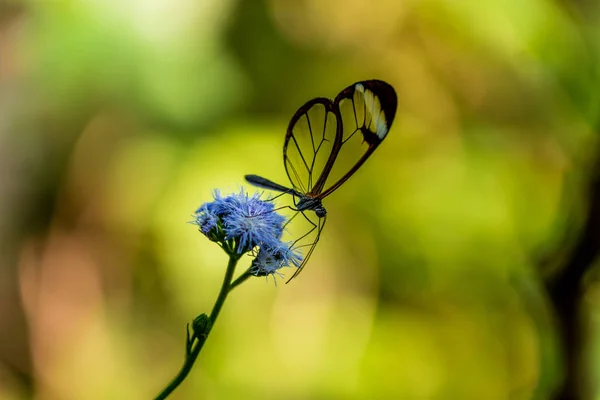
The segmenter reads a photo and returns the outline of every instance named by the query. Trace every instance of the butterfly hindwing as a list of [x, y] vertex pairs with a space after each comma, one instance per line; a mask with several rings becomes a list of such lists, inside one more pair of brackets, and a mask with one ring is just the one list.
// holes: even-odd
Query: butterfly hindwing
[[304, 234], [297, 239], [293, 244], [293, 248], [302, 250], [303, 255], [303, 259], [301, 264], [289, 279], [288, 282], [295, 278], [304, 268], [311, 256], [320, 238], [321, 233], [326, 223], [326, 216], [322, 218], [315, 218], [314, 213], [303, 212], [299, 212], [301, 217], [297, 218], [300, 220], [308, 221], [310, 228], [306, 230]]

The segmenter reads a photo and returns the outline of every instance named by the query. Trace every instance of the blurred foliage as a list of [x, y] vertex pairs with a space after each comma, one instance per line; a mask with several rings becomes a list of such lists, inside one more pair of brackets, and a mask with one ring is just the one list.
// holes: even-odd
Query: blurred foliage
[[[597, 141], [599, 114], [598, 68], [600, 8], [593, 2], [512, 1], [460, 2], [443, 0], [363, 1], [106, 0], [0, 1], [0, 247], [5, 255], [0, 266], [0, 332], [0, 398], [145, 399], [157, 394], [182, 364], [186, 323], [213, 305], [227, 257], [187, 223], [198, 205], [210, 199], [211, 190], [236, 191], [245, 173], [256, 173], [285, 184], [281, 148], [288, 120], [303, 102], [318, 96], [334, 97], [339, 90], [360, 79], [378, 78], [392, 83], [399, 95], [398, 113], [390, 135], [357, 175], [327, 200], [328, 224], [307, 269], [288, 286], [254, 278], [232, 294], [193, 372], [172, 398], [307, 399], [417, 398], [422, 399], [547, 399], [563, 369], [556, 348], [556, 334], [541, 282], [557, 260], [542, 266], [543, 257], [581, 224], [582, 190]], [[589, 398], [600, 398], [595, 382], [600, 370], [597, 318], [598, 288], [592, 282], [585, 304], [595, 315], [588, 334], [595, 339], [590, 357]]]

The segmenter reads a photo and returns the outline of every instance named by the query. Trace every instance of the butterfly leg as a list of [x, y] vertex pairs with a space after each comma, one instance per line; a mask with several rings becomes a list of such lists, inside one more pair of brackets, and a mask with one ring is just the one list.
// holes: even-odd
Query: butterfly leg
[[[297, 203], [296, 196], [292, 194], [293, 197], [294, 207], [287, 205], [278, 207], [264, 213], [259, 214], [251, 216], [249, 217], [256, 217], [264, 215], [273, 212], [288, 208], [293, 211], [297, 212], [301, 211], [297, 208]], [[267, 200], [265, 201], [272, 201], [276, 199], [284, 194], [288, 194], [288, 192], [284, 192], [274, 197]]]
[[[312, 226], [312, 228], [307, 232], [299, 238], [295, 240], [292, 244], [292, 246], [296, 245], [299, 241], [303, 239], [309, 235], [316, 229], [318, 228], [317, 224], [310, 220], [303, 211], [299, 211], [299, 212]], [[308, 246], [306, 245], [302, 245], [304, 246], [299, 246], [299, 248]], [[320, 220], [319, 223], [320, 225]]]
[[285, 229], [288, 225], [300, 212], [298, 211], [296, 211], [295, 214], [286, 221], [283, 226], [283, 229]]
[[265, 201], [273, 201], [286, 194], [288, 194], [288, 192], [282, 192], [277, 195], [275, 195], [275, 196], [268, 199]]
[[310, 246], [310, 248], [304, 257], [302, 263], [286, 283], [288, 283], [300, 273], [308, 261], [312, 254], [320, 238], [321, 233], [325, 225], [326, 220], [326, 216], [318, 219], [317, 225], [309, 220], [307, 216], [302, 212], [303, 216], [313, 224], [313, 228], [306, 234], [295, 242], [295, 243], [308, 235], [316, 229], [317, 229], [317, 234], [313, 242], [309, 244], [299, 246], [296, 248], [300, 248]]
[[[297, 208], [297, 200], [296, 196], [292, 193], [293, 198], [294, 206], [287, 205], [278, 207], [268, 212], [273, 212], [288, 208], [289, 209], [297, 213], [289, 219], [284, 226], [285, 229], [285, 227], [301, 210]], [[270, 199], [267, 201], [271, 201], [277, 198], [283, 194], [287, 194], [287, 192], [285, 192]], [[312, 221], [308, 220], [313, 226], [315, 225]], [[259, 215], [263, 215], [265, 214], [261, 214]]]

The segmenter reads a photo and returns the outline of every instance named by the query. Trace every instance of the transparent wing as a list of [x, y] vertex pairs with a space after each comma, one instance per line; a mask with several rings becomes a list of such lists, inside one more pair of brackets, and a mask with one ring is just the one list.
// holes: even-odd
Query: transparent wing
[[326, 217], [320, 218], [316, 217], [314, 213], [299, 212], [300, 216], [297, 216], [296, 221], [299, 222], [298, 226], [303, 226], [304, 233], [293, 242], [292, 247], [301, 251], [303, 258], [301, 265], [296, 270], [286, 283], [288, 283], [293, 279], [301, 272], [311, 256], [320, 238], [321, 233], [325, 225]]
[[397, 102], [397, 96], [393, 87], [383, 81], [375, 80], [357, 82], [343, 90], [335, 99], [336, 113], [342, 124], [341, 137], [332, 150], [333, 160], [329, 167], [328, 174], [318, 192], [313, 191], [310, 193], [322, 198], [330, 194], [354, 174], [386, 137], [396, 114]]
[[316, 98], [308, 102], [299, 109], [292, 118], [289, 124], [284, 144], [284, 163], [286, 171], [294, 189], [304, 194], [322, 190], [324, 184], [335, 157], [333, 150], [336, 143], [341, 138], [337, 131], [341, 131], [341, 122], [336, 113], [336, 108], [331, 100], [324, 98]]

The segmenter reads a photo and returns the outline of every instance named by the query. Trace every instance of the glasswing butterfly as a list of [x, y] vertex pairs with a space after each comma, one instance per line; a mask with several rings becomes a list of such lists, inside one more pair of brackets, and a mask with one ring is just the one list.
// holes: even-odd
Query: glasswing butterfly
[[[342, 90], [333, 101], [322, 97], [312, 99], [299, 108], [290, 121], [285, 138], [283, 150], [284, 166], [292, 187], [292, 189], [256, 175], [246, 175], [245, 179], [251, 184], [266, 189], [292, 195], [296, 213], [288, 222], [300, 214], [313, 226], [309, 231], [292, 243], [295, 245], [316, 230], [316, 238], [306, 246], [310, 247], [302, 263], [290, 280], [299, 274], [314, 250], [326, 221], [327, 212], [322, 203], [323, 199], [335, 191], [356, 172], [386, 137], [396, 114], [397, 96], [392, 86], [380, 80], [367, 80], [358, 82]], [[342, 149], [346, 152], [350, 147], [354, 147], [354, 154], [338, 159]], [[306, 211], [313, 211], [318, 219], [315, 224], [307, 215]]]

